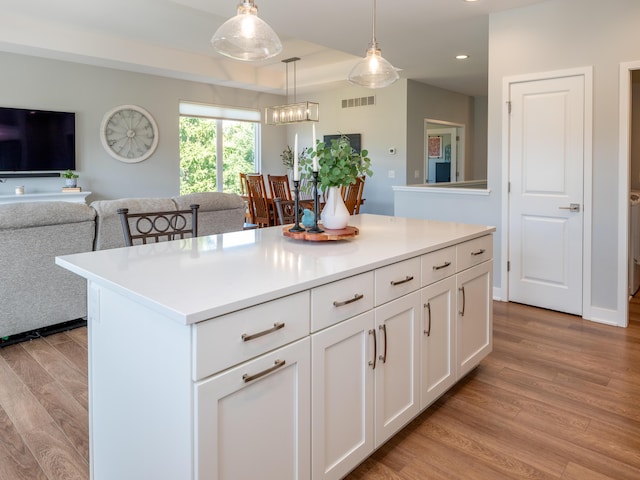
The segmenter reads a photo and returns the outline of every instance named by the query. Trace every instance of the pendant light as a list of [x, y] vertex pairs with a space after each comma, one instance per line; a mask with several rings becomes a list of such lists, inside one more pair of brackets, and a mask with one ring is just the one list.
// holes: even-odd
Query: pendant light
[[257, 16], [257, 8], [253, 0], [242, 0], [237, 9], [237, 15], [220, 26], [213, 36], [211, 42], [216, 52], [231, 58], [244, 61], [254, 61], [266, 59], [279, 54], [282, 50], [281, 41], [271, 27]]
[[296, 98], [296, 62], [301, 59], [298, 57], [293, 57], [281, 61], [286, 64], [286, 97], [289, 98], [289, 64], [293, 63], [293, 103], [269, 107], [265, 108], [265, 123], [268, 125], [281, 125], [314, 121], [319, 121], [319, 103], [306, 101], [297, 103]]
[[375, 34], [376, 18], [376, 0], [373, 0], [372, 42], [369, 45], [365, 58], [360, 60], [351, 71], [348, 78], [349, 82], [356, 85], [374, 89], [386, 87], [394, 83], [399, 77], [398, 73], [392, 65], [381, 56], [381, 51], [378, 47]]

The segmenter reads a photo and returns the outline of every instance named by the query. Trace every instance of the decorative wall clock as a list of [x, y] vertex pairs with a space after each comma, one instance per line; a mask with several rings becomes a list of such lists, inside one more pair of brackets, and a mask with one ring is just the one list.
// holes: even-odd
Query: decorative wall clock
[[135, 163], [143, 161], [153, 154], [158, 144], [158, 129], [154, 119], [148, 111], [136, 105], [123, 105], [114, 108], [105, 114], [101, 126], [100, 134], [102, 143], [106, 151], [117, 160], [128, 163]]

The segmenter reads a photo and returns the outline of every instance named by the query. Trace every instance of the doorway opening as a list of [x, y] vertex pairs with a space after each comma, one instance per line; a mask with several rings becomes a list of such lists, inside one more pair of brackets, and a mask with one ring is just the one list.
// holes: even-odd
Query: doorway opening
[[640, 219], [638, 195], [640, 195], [640, 136], [633, 133], [640, 124], [640, 61], [620, 64], [620, 174], [619, 221], [620, 227], [618, 260], [619, 272], [619, 294], [618, 303], [624, 312], [624, 323], [619, 326], [628, 326], [630, 304], [638, 295], [637, 291], [640, 286]]

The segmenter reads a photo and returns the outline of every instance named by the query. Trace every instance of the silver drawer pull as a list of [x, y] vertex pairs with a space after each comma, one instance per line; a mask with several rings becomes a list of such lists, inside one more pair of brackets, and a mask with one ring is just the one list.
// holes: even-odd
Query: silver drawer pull
[[338, 307], [342, 306], [347, 305], [356, 301], [360, 300], [364, 298], [364, 294], [355, 294], [353, 298], [343, 301], [334, 301], [333, 304], [334, 307]]
[[428, 325], [427, 330], [424, 330], [424, 335], [425, 333], [428, 337], [430, 336], [431, 326], [431, 308], [430, 303], [426, 303], [428, 304], [424, 304], [424, 308], [426, 308], [428, 312]]
[[373, 357], [373, 361], [369, 361], [369, 366], [373, 366], [372, 367], [374, 371], [376, 367], [377, 353], [377, 343], [376, 334], [375, 330], [371, 329], [367, 332], [373, 336], [374, 348]]
[[471, 251], [471, 256], [476, 256], [481, 255], [485, 253], [485, 249], [479, 249], [479, 250], [472, 252]]
[[395, 286], [400, 285], [411, 281], [415, 278], [412, 276], [406, 276], [405, 279], [398, 281], [393, 281], [393, 280], [389, 283], [393, 286]]
[[253, 334], [247, 334], [245, 333], [241, 335], [242, 340], [246, 342], [265, 335], [269, 334], [285, 327], [285, 323], [274, 323], [273, 327], [263, 331]]
[[387, 335], [386, 324], [382, 324], [380, 325], [379, 326], [379, 330], [382, 330], [384, 337], [385, 346], [384, 347], [383, 355], [381, 355], [377, 358], [380, 360], [384, 363], [386, 363], [387, 355], [387, 346], [388, 344], [387, 339]]
[[450, 266], [451, 264], [452, 263], [448, 261], [444, 261], [446, 262], [441, 265], [435, 266], [433, 266], [433, 270], [437, 270], [436, 271]]
[[247, 383], [262, 377], [278, 369], [285, 365], [286, 361], [284, 360], [280, 360], [276, 359], [273, 366], [258, 373], [253, 375], [243, 374], [242, 378], [245, 383]]

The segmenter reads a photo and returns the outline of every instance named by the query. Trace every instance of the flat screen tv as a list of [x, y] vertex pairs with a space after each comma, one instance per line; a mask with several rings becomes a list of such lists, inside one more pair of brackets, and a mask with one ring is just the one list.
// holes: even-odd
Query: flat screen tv
[[75, 113], [0, 107], [0, 172], [40, 172], [61, 171], [69, 169], [75, 170]]

